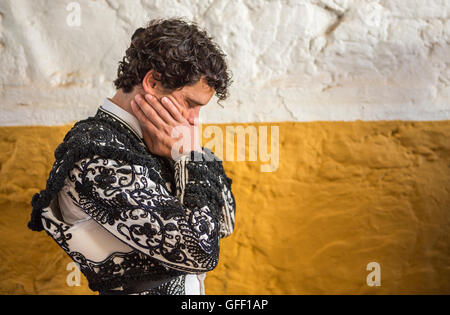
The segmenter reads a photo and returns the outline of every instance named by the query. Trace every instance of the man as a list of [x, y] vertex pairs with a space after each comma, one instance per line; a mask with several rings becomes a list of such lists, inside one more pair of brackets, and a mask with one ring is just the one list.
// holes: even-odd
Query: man
[[[226, 98], [230, 79], [223, 53], [207, 34], [196, 26], [178, 19], [152, 20], [149, 25], [136, 31], [124, 58], [120, 63], [116, 85], [118, 93], [111, 99], [106, 99], [95, 116], [76, 123], [55, 152], [56, 160], [50, 173], [46, 189], [35, 195], [32, 201], [33, 210], [28, 227], [36, 231], [45, 230], [80, 267], [92, 290], [105, 294], [205, 294], [204, 285], [205, 273], [215, 268], [218, 262], [220, 240], [234, 232], [235, 202], [231, 189], [231, 180], [226, 175], [221, 163], [211, 151], [198, 145], [194, 140], [200, 108], [208, 103], [215, 93], [221, 101]], [[189, 131], [172, 137], [177, 128]]]

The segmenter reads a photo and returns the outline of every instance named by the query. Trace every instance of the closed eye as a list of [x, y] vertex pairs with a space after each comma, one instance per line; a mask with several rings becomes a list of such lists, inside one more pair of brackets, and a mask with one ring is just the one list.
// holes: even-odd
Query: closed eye
[[202, 107], [200, 106], [204, 106], [207, 104], [201, 104], [197, 102], [190, 99], [188, 101], [189, 106], [193, 108], [198, 106]]

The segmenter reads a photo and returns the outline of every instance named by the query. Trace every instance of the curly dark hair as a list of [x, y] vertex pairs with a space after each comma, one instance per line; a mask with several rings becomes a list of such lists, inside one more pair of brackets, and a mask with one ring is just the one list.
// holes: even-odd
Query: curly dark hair
[[219, 100], [225, 100], [228, 96], [228, 89], [231, 82], [231, 74], [228, 70], [226, 56], [220, 48], [205, 31], [201, 30], [195, 23], [189, 23], [179, 18], [159, 19], [150, 21], [147, 27], [137, 29], [132, 37], [130, 47], [126, 50], [126, 55], [119, 64], [118, 77], [114, 82], [117, 89], [121, 89], [126, 93], [131, 92], [135, 86], [141, 84], [146, 74], [153, 69], [158, 75], [153, 77], [162, 83], [163, 87], [172, 90], [195, 84], [204, 76], [208, 85], [214, 89]]

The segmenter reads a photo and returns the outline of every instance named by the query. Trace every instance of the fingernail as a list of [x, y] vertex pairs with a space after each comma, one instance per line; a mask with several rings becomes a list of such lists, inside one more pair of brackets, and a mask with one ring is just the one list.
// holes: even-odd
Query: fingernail
[[152, 100], [153, 98], [153, 96], [149, 94], [146, 94], [146, 98], [149, 100]]
[[162, 102], [166, 104], [169, 102], [168, 98], [167, 97], [163, 97]]

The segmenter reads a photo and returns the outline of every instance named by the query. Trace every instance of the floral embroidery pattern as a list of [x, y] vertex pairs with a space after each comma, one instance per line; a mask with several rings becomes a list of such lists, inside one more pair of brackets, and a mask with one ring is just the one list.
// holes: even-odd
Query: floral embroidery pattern
[[[185, 274], [205, 272], [214, 269], [218, 263], [220, 239], [231, 234], [234, 228], [235, 201], [231, 191], [231, 180], [226, 176], [220, 161], [208, 159], [198, 162], [183, 159], [174, 163], [166, 159], [152, 155], [136, 135], [114, 118], [99, 110], [96, 116], [77, 123], [54, 153], [56, 160], [48, 179], [46, 189], [35, 195], [32, 200], [33, 210], [29, 227], [36, 231], [45, 230], [80, 267], [88, 280], [90, 288], [95, 291], [104, 291], [119, 287], [126, 287], [144, 281], [165, 281], [156, 288], [139, 292], [145, 294], [184, 294]], [[72, 251], [70, 244], [72, 236], [69, 226], [53, 213], [50, 204], [65, 183], [67, 177], [71, 185], [67, 192], [73, 202], [107, 231], [133, 249], [130, 253], [115, 252], [101, 261], [91, 261], [78, 251]], [[211, 151], [204, 149], [204, 156], [214, 157]]]

